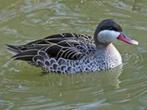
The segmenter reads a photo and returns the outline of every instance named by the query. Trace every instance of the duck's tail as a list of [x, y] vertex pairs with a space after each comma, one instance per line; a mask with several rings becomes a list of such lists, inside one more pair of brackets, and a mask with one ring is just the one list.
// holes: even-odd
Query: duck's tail
[[7, 44], [7, 48], [9, 52], [13, 54], [12, 59], [18, 60], [31, 61], [33, 56], [37, 54], [37, 50], [30, 49], [23, 51], [20, 49], [20, 46], [12, 45]]
[[21, 53], [21, 50], [17, 47], [19, 46], [6, 44], [8, 50], [11, 54], [15, 55]]

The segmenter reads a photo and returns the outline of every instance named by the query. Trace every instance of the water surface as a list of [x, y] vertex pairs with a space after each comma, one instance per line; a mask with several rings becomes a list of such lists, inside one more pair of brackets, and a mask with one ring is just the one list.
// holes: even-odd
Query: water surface
[[[0, 109], [5, 110], [72, 110], [137, 110], [143, 110], [147, 109], [147, 56], [147, 40], [146, 36], [147, 30], [147, 4], [146, 0], [3, 0], [0, 4], [0, 54]], [[16, 61], [9, 62], [11, 55], [6, 50], [5, 44], [19, 44], [28, 42], [37, 39], [45, 37], [52, 34], [66, 32], [85, 33], [83, 34], [93, 35], [97, 23], [106, 18], [112, 18], [121, 24], [126, 34], [139, 41], [139, 46], [130, 46], [120, 42], [115, 42], [115, 44], [121, 53], [123, 58], [123, 69], [118, 68], [108, 71], [89, 73], [85, 73], [74, 75], [63, 75], [50, 73], [42, 76], [41, 70], [26, 63], [22, 62], [14, 62]]]

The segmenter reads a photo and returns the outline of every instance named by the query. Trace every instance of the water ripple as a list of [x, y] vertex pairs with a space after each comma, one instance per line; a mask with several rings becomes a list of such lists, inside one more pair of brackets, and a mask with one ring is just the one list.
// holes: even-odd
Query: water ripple
[[0, 109], [3, 110], [11, 110], [12, 109], [14, 105], [11, 101], [1, 100], [0, 101]]

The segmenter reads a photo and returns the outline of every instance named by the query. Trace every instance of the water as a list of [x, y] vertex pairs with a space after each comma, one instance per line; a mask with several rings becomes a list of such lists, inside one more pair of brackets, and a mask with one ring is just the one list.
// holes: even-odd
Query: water
[[[0, 7], [0, 57], [0, 110], [72, 110], [137, 110], [147, 110], [147, 67], [147, 40], [146, 36], [147, 30], [147, 0], [1, 0]], [[115, 42], [116, 47], [118, 48], [122, 55], [124, 64], [122, 69], [118, 68], [109, 71], [90, 73], [85, 73], [74, 75], [66, 75], [52, 74], [42, 75], [41, 70], [31, 66], [26, 63], [22, 62], [9, 61], [11, 56], [6, 50], [5, 44], [12, 44], [25, 43], [29, 41], [45, 37], [52, 34], [66, 32], [74, 32], [92, 35], [95, 29], [97, 23], [106, 18], [112, 18], [120, 22], [126, 34], [139, 41], [139, 46], [130, 46], [120, 42]]]

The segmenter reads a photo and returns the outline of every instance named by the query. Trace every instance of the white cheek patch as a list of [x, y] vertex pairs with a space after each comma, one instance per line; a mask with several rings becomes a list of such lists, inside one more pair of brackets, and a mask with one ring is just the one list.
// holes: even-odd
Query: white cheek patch
[[111, 30], [104, 30], [100, 32], [99, 32], [97, 37], [100, 42], [104, 43], [108, 43], [114, 41], [115, 41], [120, 34], [120, 32], [118, 32]]

